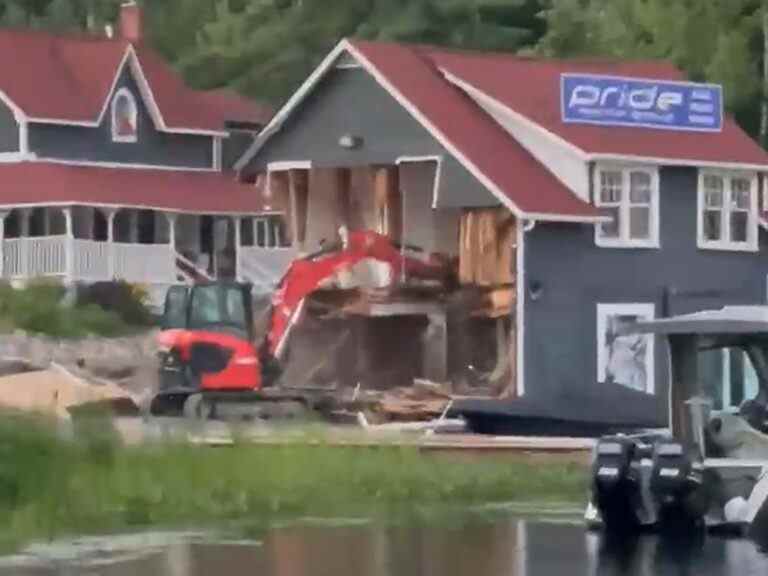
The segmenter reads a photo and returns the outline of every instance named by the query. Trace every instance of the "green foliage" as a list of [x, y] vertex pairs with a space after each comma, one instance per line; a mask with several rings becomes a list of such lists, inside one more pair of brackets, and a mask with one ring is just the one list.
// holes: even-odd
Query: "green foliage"
[[512, 50], [534, 43], [541, 32], [541, 22], [537, 20], [538, 0], [495, 2], [468, 0], [305, 0], [298, 2], [271, 0], [244, 0], [237, 2], [217, 0], [211, 14], [210, 3], [202, 3], [213, 17], [202, 21], [193, 46], [187, 38], [183, 41], [187, 49], [176, 52], [179, 66], [191, 83], [202, 88], [211, 88], [228, 85], [256, 98], [278, 103], [287, 97], [341, 38], [352, 36], [370, 39], [418, 42], [481, 49]]
[[116, 312], [108, 311], [96, 304], [90, 303], [70, 307], [63, 304], [64, 288], [54, 283], [36, 282], [23, 289], [14, 289], [7, 285], [0, 285], [0, 317], [4, 330], [9, 331], [17, 329], [58, 338], [80, 338], [91, 335], [113, 337], [127, 334], [132, 330]]
[[100, 282], [81, 287], [78, 291], [78, 305], [83, 306], [93, 305], [115, 313], [127, 324], [134, 326], [149, 326], [152, 322], [152, 317], [147, 305], [147, 295], [135, 286], [123, 281], [116, 282]]
[[437, 509], [456, 508], [473, 504], [516, 501], [541, 502], [582, 501], [586, 492], [586, 470], [579, 465], [503, 460], [480, 460], [469, 466], [461, 461], [423, 455], [415, 449], [387, 447], [377, 449], [336, 447], [298, 443], [266, 446], [239, 444], [231, 448], [208, 448], [183, 445], [122, 446], [97, 419], [78, 425], [74, 443], [56, 438], [52, 430], [37, 422], [0, 414], [0, 545], [10, 546], [33, 537], [123, 529], [138, 525], [182, 526], [243, 521], [265, 525], [273, 521], [304, 517], [407, 516], [422, 507]]

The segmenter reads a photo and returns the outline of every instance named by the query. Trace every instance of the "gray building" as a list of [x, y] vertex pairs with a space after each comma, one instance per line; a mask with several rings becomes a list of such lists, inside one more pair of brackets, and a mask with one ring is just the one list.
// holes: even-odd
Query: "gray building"
[[[450, 380], [458, 397], [454, 406], [485, 430], [592, 431], [614, 425], [661, 425], [666, 419], [668, 372], [664, 343], [645, 337], [629, 337], [620, 332], [622, 322], [736, 304], [765, 303], [767, 286], [763, 178], [768, 156], [721, 111], [722, 94], [716, 87], [685, 84], [681, 73], [664, 62], [561, 61], [520, 58], [510, 55], [465, 53], [426, 47], [343, 40], [271, 121], [236, 167], [245, 181], [266, 181], [265, 202], [280, 204], [296, 248], [310, 252], [335, 235], [339, 226], [377, 231], [395, 242], [456, 263], [458, 285], [416, 302], [408, 283], [372, 273], [359, 286], [389, 289], [389, 302], [408, 300], [408, 307], [367, 308], [366, 318], [376, 326], [363, 333], [379, 349], [399, 343], [429, 351], [414, 363], [413, 375]], [[456, 294], [493, 304], [465, 310], [474, 323], [457, 321]], [[738, 406], [745, 382], [731, 382], [721, 402]], [[732, 370], [738, 359], [718, 358], [715, 370]], [[381, 315], [400, 319], [401, 324], [382, 325]], [[425, 318], [418, 330], [404, 318]], [[357, 372], [370, 371], [370, 358]], [[468, 389], [455, 384], [470, 380]]]

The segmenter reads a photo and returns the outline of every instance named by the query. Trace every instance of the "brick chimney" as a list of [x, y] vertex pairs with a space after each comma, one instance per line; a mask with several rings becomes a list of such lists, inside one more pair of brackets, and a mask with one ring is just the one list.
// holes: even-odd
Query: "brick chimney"
[[141, 7], [134, 1], [129, 1], [121, 5], [119, 19], [119, 33], [120, 37], [133, 43], [137, 43], [142, 41], [143, 33], [143, 16]]

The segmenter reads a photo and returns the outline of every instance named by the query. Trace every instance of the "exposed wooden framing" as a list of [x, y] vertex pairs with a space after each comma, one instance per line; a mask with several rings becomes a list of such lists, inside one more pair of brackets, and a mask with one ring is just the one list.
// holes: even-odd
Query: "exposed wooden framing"
[[373, 168], [373, 182], [376, 216], [380, 233], [385, 234], [395, 243], [400, 243], [402, 239], [403, 220], [402, 215], [402, 196], [399, 183], [399, 171], [397, 166], [384, 166]]
[[303, 245], [306, 239], [309, 196], [309, 170], [303, 169], [291, 169], [288, 173], [289, 186], [291, 203], [291, 224], [293, 231], [294, 243], [299, 246]]
[[284, 239], [288, 245], [293, 245], [295, 236], [294, 223], [294, 213], [290, 182], [289, 171], [270, 171], [269, 176], [269, 189], [271, 197], [271, 203], [276, 211], [281, 212], [285, 215], [287, 238]]
[[336, 172], [337, 185], [336, 189], [337, 193], [337, 204], [338, 224], [350, 229], [353, 222], [351, 188], [351, 170], [346, 168], [338, 168]]
[[502, 207], [493, 209], [469, 210], [462, 215], [460, 235], [460, 263], [459, 270], [460, 282], [465, 285], [490, 286], [509, 285], [514, 282], [514, 249], [516, 229], [516, 218]]

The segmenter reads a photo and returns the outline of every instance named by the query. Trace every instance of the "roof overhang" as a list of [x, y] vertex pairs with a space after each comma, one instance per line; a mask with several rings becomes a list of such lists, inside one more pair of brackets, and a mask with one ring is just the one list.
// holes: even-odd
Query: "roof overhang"
[[720, 309], [628, 324], [619, 331], [625, 334], [684, 335], [717, 335], [760, 334], [768, 337], [768, 306], [728, 306]]

